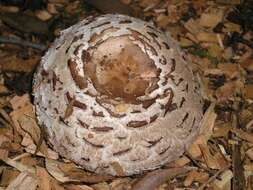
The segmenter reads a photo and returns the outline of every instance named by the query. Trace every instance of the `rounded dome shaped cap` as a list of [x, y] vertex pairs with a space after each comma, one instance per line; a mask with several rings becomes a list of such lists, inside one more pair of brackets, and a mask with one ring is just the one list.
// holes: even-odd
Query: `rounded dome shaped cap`
[[57, 152], [88, 170], [97, 173], [123, 176], [141, 173], [146, 170], [152, 170], [178, 158], [193, 141], [198, 131], [198, 127], [202, 116], [202, 100], [199, 93], [199, 88], [189, 64], [185, 60], [182, 52], [177, 44], [169, 35], [162, 32], [149, 23], [132, 17], [108, 14], [97, 17], [90, 17], [67, 29], [62, 32], [60, 38], [56, 40], [43, 58], [34, 78], [34, 84], [33, 88], [36, 112], [40, 125], [46, 128], [48, 141]]

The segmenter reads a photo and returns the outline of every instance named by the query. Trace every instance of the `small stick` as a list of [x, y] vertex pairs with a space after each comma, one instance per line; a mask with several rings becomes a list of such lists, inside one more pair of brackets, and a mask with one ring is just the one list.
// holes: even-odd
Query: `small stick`
[[[232, 138], [237, 141], [237, 144], [232, 145], [232, 158], [233, 170], [233, 174], [234, 174], [232, 182], [233, 190], [238, 190], [245, 189], [245, 178], [244, 173], [243, 162], [241, 159], [241, 151], [240, 151], [242, 143], [241, 142], [237, 137], [233, 134]], [[241, 127], [239, 122], [238, 113], [233, 113], [232, 116], [232, 127], [235, 128], [239, 128]]]
[[13, 44], [21, 46], [33, 48], [41, 51], [45, 51], [47, 48], [46, 46], [42, 44], [38, 44], [34, 43], [24, 40], [21, 39], [16, 37], [10, 37], [0, 36], [0, 43], [6, 43]]

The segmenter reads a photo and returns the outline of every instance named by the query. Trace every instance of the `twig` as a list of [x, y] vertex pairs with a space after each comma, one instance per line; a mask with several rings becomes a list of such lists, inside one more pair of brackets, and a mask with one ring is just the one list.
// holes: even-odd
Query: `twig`
[[[240, 152], [241, 147], [241, 143], [239, 139], [234, 135], [231, 137], [238, 142], [232, 146], [232, 155], [233, 173], [233, 190], [238, 190], [245, 189], [245, 181], [243, 165], [241, 158], [241, 150]], [[237, 113], [233, 113], [232, 116], [232, 127], [235, 128], [240, 128], [240, 126]]]
[[41, 44], [39, 44], [31, 42], [15, 37], [10, 37], [0, 36], [0, 43], [6, 43], [18, 45], [20, 46], [33, 48], [41, 51], [44, 51], [48, 48], [45, 45]]
[[230, 165], [226, 166], [218, 171], [211, 177], [207, 180], [209, 181], [207, 181], [200, 186], [197, 190], [202, 190], [209, 184], [214, 180], [223, 172], [228, 169], [231, 165], [229, 164]]

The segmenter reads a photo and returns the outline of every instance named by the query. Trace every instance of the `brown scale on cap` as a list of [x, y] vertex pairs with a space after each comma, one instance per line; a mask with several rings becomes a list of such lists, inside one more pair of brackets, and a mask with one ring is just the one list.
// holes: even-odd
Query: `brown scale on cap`
[[198, 91], [198, 85], [188, 63], [184, 59], [177, 44], [169, 35], [162, 32], [149, 23], [135, 18], [119, 15], [105, 15], [95, 18], [91, 17], [64, 31], [59, 39], [55, 41], [42, 60], [34, 79], [34, 95], [36, 112], [39, 123], [46, 127], [48, 133], [46, 138], [53, 148], [63, 156], [75, 162], [88, 170], [103, 174], [119, 175], [118, 167], [121, 175], [131, 175], [141, 173], [146, 170], [157, 168], [178, 158], [192, 142], [197, 134], [200, 121], [202, 117], [202, 101]]

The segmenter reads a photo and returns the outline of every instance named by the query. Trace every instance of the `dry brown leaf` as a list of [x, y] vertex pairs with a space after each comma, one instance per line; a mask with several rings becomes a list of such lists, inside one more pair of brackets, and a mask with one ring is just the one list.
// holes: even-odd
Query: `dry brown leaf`
[[206, 42], [219, 43], [217, 36], [217, 34], [208, 32], [199, 32], [198, 34], [197, 32], [196, 38], [201, 42]]
[[218, 101], [218, 102], [222, 102], [226, 101], [230, 99], [233, 99], [236, 94], [240, 94], [243, 89], [244, 85], [243, 82], [242, 82], [238, 80], [235, 81], [227, 82], [222, 86], [218, 88], [215, 92], [215, 95]]
[[200, 23], [200, 26], [211, 28], [214, 28], [218, 23], [222, 21], [223, 17], [224, 14], [222, 10], [216, 9], [211, 9], [212, 12], [208, 13], [203, 13], [200, 18], [199, 25]]
[[159, 3], [161, 1], [159, 0], [139, 0], [138, 2], [141, 7], [145, 7], [145, 8], [153, 4], [154, 4], [154, 5]]
[[117, 190], [130, 189], [131, 184], [131, 180], [133, 179], [130, 178], [121, 178], [113, 180], [110, 184], [110, 188], [113, 190]]
[[253, 134], [251, 133], [249, 133], [237, 128], [231, 128], [231, 132], [232, 132], [238, 137], [242, 139], [251, 143], [253, 143]]
[[22, 164], [22, 163], [9, 158], [5, 158], [7, 159], [0, 159], [1, 160], [7, 164], [15, 168], [21, 172], [30, 172], [28, 173], [34, 174], [35, 172], [35, 168], [27, 165]]
[[99, 184], [95, 184], [91, 186], [93, 189], [98, 190], [111, 190], [109, 184], [105, 183], [97, 183]]
[[184, 22], [184, 27], [192, 34], [196, 35], [197, 34], [201, 31], [201, 28], [199, 26], [197, 21], [191, 18], [192, 19], [189, 19], [185, 24]]
[[89, 173], [84, 170], [77, 167], [72, 163], [69, 164], [60, 162], [55, 160], [48, 159], [47, 158], [45, 162], [46, 164], [46, 168], [49, 173], [56, 179], [61, 182], [70, 182], [72, 181], [77, 182], [96, 183], [103, 181], [109, 180], [114, 178], [111, 176], [106, 176], [95, 174]]
[[35, 177], [35, 176], [28, 172], [22, 171], [24, 172], [22, 172], [18, 175], [16, 179], [11, 182], [6, 189], [7, 190], [36, 190], [37, 186], [38, 183], [36, 178]]
[[166, 28], [166, 26], [170, 23], [170, 19], [169, 16], [165, 15], [159, 15], [156, 20], [157, 26], [161, 28]]
[[245, 84], [244, 93], [246, 99], [250, 99], [253, 100], [253, 84], [247, 84], [246, 86]]
[[0, 68], [3, 71], [23, 72], [32, 72], [38, 63], [40, 59], [40, 56], [35, 56], [30, 58], [26, 60], [19, 58], [15, 55], [13, 56], [11, 56], [1, 57]]
[[0, 148], [0, 159], [4, 159], [8, 158], [8, 153], [10, 152], [6, 149]]
[[38, 10], [35, 12], [35, 16], [41, 20], [44, 21], [46, 21], [52, 18], [52, 15], [46, 10]]
[[51, 184], [51, 190], [67, 190], [62, 186], [55, 180], [53, 180]]
[[132, 190], [154, 190], [154, 189], [168, 180], [173, 178], [180, 174], [187, 173], [189, 170], [189, 168], [182, 167], [184, 168], [178, 168], [162, 169], [156, 170], [152, 172], [150, 172], [142, 178], [135, 184], [133, 185]]
[[218, 70], [219, 68], [222, 72], [227, 78], [232, 79], [240, 76], [240, 70], [239, 65], [235, 64], [232, 64], [225, 63], [221, 64], [218, 64]]
[[253, 147], [251, 148], [249, 148], [246, 152], [245, 154], [251, 159], [249, 160], [253, 160]]
[[11, 181], [12, 181], [21, 173], [18, 171], [13, 169], [5, 168], [4, 168], [2, 172], [0, 173], [2, 173], [1, 176], [0, 186], [4, 186], [5, 187], [9, 185]]
[[183, 47], [188, 47], [193, 45], [193, 42], [190, 40], [186, 38], [181, 37], [183, 38], [180, 38], [180, 46]]
[[8, 91], [8, 89], [2, 84], [0, 84], [0, 94], [3, 93], [7, 93]]
[[120, 0], [121, 2], [127, 5], [128, 5], [133, 1], [131, 0]]
[[214, 111], [215, 103], [212, 103], [207, 110], [204, 115], [200, 125], [199, 132], [200, 130], [200, 135], [203, 137], [206, 142], [209, 140], [213, 133], [214, 125], [217, 115]]
[[[224, 50], [223, 48], [223, 44], [212, 43], [208, 43], [204, 46], [208, 49], [208, 52], [214, 57], [219, 58], [217, 59], [221, 58]], [[217, 36], [219, 39], [218, 35]]]
[[227, 170], [225, 171], [220, 175], [219, 179], [215, 179], [213, 183], [211, 184], [214, 185], [219, 188], [223, 190], [230, 190], [231, 188], [231, 180], [233, 176], [233, 172], [231, 170]]
[[188, 151], [187, 149], [188, 153], [192, 156], [191, 157], [196, 159], [197, 158], [201, 156], [202, 155], [201, 151], [199, 147], [199, 144], [205, 143], [205, 140], [203, 140], [204, 138], [203, 136], [199, 136], [192, 144], [188, 149]]
[[50, 179], [51, 177], [44, 168], [37, 166], [36, 167], [36, 174], [38, 178], [38, 183], [39, 189], [37, 190], [51, 190], [51, 181]]
[[237, 24], [230, 22], [225, 22], [224, 25], [223, 31], [224, 33], [239, 32], [241, 31], [241, 26], [238, 24]]
[[66, 12], [70, 14], [73, 14], [77, 12], [80, 4], [80, 1], [75, 1], [73, 2], [68, 4], [66, 8], [65, 9]]
[[[30, 146], [30, 150], [34, 150], [34, 146], [27, 135], [28, 134], [32, 139], [34, 143], [38, 146], [40, 146], [40, 152], [45, 156], [49, 155], [48, 154], [47, 149], [48, 149], [46, 144], [44, 141], [40, 142], [41, 138], [41, 132], [40, 128], [37, 123], [36, 118], [34, 111], [34, 107], [31, 103], [28, 95], [24, 95], [20, 97], [16, 96], [10, 101], [14, 110], [10, 113], [13, 123], [19, 134], [23, 136], [24, 138], [22, 142], [23, 147], [24, 146]], [[32, 153], [35, 153], [35, 149], [34, 151], [29, 151]]]
[[14, 158], [12, 159], [16, 161], [19, 160], [21, 161], [19, 162], [27, 166], [34, 167], [41, 164], [41, 162], [35, 157], [28, 153], [28, 155], [23, 155], [25, 154], [21, 155], [23, 154], [17, 156]]
[[74, 181], [72, 180], [71, 180], [69, 176], [65, 176], [65, 175], [60, 169], [58, 166], [59, 162], [51, 159], [45, 159], [45, 163], [47, 171], [57, 180], [60, 182], [65, 182]]
[[185, 156], [183, 156], [178, 159], [174, 161], [175, 167], [182, 167], [189, 163], [190, 161], [190, 159]]
[[223, 153], [219, 151], [214, 153], [214, 158], [217, 162], [220, 167], [220, 168], [224, 168], [228, 165], [228, 161], [226, 160], [225, 155], [221, 154]]
[[211, 153], [208, 146], [205, 144], [199, 144], [199, 146], [201, 150], [202, 154], [206, 164], [209, 167], [207, 168], [216, 169], [221, 169], [221, 167], [214, 156]]
[[47, 3], [47, 11], [51, 14], [58, 14], [58, 12], [56, 8], [56, 5], [52, 3]]
[[19, 11], [19, 7], [15, 6], [8, 6], [0, 5], [0, 11], [3, 12], [10, 12], [15, 13]]
[[71, 184], [63, 186], [68, 190], [94, 190], [94, 189], [88, 186], [84, 185], [78, 185]]
[[184, 181], [184, 185], [188, 187], [189, 186], [194, 182], [198, 182], [203, 183], [208, 180], [209, 176], [209, 174], [205, 172], [200, 172], [196, 170], [191, 170], [193, 171], [189, 172], [185, 180]]
[[245, 60], [241, 62], [240, 63], [241, 66], [245, 69], [251, 72], [253, 71], [253, 59], [250, 57]]
[[10, 101], [11, 107], [12, 105], [13, 110], [17, 110], [23, 107], [25, 107], [25, 106], [30, 104], [30, 99], [28, 94], [25, 94], [21, 96], [14, 96]]
[[215, 138], [223, 137], [227, 137], [228, 135], [228, 133], [231, 129], [231, 124], [229, 123], [224, 123], [224, 124], [216, 126], [215, 126], [213, 135], [211, 136]]

